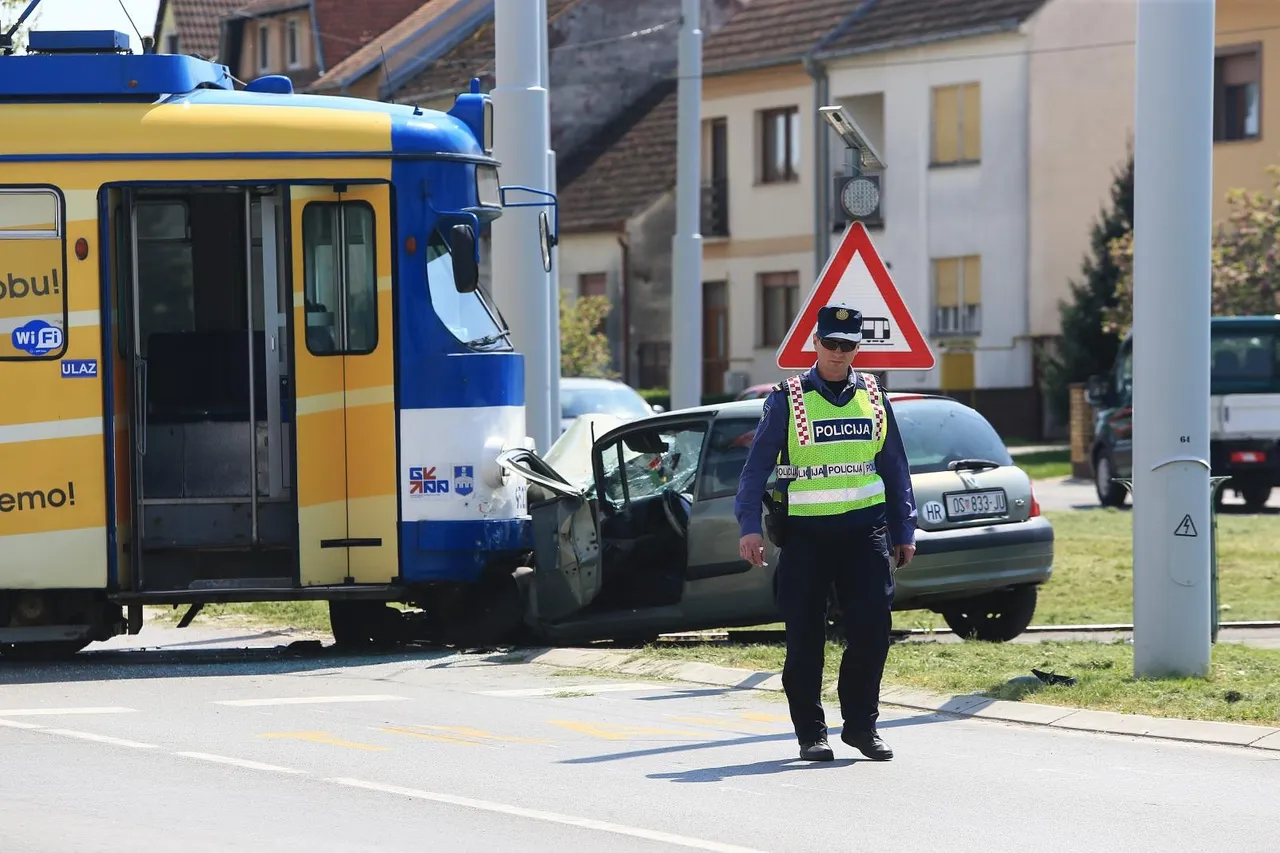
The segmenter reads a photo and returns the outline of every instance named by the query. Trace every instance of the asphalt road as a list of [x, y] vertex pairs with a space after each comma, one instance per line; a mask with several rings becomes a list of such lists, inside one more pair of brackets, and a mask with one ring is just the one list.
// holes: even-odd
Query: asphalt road
[[[512, 662], [499, 654], [408, 653], [342, 658], [327, 650], [290, 652], [274, 637], [237, 639], [212, 628], [185, 634], [149, 625], [141, 635], [59, 666], [0, 665], [0, 845], [6, 853], [139, 850], [230, 851], [678, 851], [990, 851], [1275, 850], [1275, 804], [1280, 801], [1280, 754], [1042, 729], [925, 714], [886, 713], [881, 732], [898, 753], [889, 764], [856, 760], [836, 738], [837, 762], [813, 766], [798, 762], [783, 703], [768, 695], [583, 675]], [[179, 640], [195, 645], [159, 651], [131, 651], [125, 647]], [[233, 652], [217, 646], [261, 646]]]
[[[1099, 504], [1093, 482], [1086, 480], [1079, 480], [1068, 477], [1034, 481], [1035, 495], [1043, 511], [1053, 511], [1099, 509]], [[1245, 514], [1243, 501], [1239, 496], [1228, 490], [1224, 497], [1222, 513]], [[1273, 490], [1264, 512], [1272, 514], [1280, 511], [1280, 487]], [[1132, 508], [1132, 500], [1127, 499], [1125, 508]]]

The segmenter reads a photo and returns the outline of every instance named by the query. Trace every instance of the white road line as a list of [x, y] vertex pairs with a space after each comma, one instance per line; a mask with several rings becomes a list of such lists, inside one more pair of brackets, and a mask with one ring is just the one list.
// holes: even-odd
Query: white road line
[[44, 727], [37, 724], [8, 720], [0, 719], [0, 727], [5, 727], [23, 729], [40, 729]]
[[0, 717], [21, 716], [79, 715], [98, 714], [135, 713], [136, 709], [121, 707], [75, 707], [71, 708], [37, 708], [0, 710]]
[[305, 771], [257, 762], [248, 760], [197, 752], [176, 752], [175, 755], [250, 769], [277, 772], [291, 774], [305, 774]]
[[341, 785], [448, 804], [542, 821], [580, 827], [610, 833], [656, 841], [682, 847], [725, 853], [764, 853], [760, 850], [699, 839], [658, 831], [620, 825], [592, 819], [570, 816], [498, 803], [389, 785], [367, 782], [350, 778], [330, 778], [325, 781]]
[[61, 729], [41, 729], [46, 733], [59, 735], [113, 745], [144, 749], [152, 749], [157, 748], [155, 744], [144, 743], [87, 732]]
[[337, 696], [293, 697], [255, 699], [223, 700], [215, 702], [215, 704], [242, 707], [334, 703], [391, 701], [405, 699], [405, 697], [390, 695], [341, 695]]
[[665, 686], [660, 685], [640, 683], [629, 683], [625, 684], [585, 684], [577, 685], [567, 684], [554, 687], [498, 690], [494, 691], [477, 691], [482, 695], [510, 697], [531, 697], [552, 695], [566, 692], [585, 693], [596, 693], [669, 689], [670, 685]]

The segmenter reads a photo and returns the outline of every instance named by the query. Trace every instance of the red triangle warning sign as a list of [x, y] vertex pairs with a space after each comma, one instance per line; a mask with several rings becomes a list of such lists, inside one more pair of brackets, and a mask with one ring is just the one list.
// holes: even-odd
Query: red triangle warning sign
[[860, 222], [853, 222], [847, 228], [836, 251], [832, 254], [777, 352], [777, 365], [783, 370], [802, 370], [812, 366], [816, 359], [812, 338], [815, 331], [818, 309], [832, 302], [843, 302], [861, 311], [863, 340], [853, 364], [854, 369], [868, 371], [895, 369], [928, 370], [935, 365], [934, 357], [873, 245], [866, 227]]

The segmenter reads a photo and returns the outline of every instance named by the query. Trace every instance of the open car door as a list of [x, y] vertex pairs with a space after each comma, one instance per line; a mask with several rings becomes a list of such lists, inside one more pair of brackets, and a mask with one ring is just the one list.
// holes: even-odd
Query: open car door
[[528, 615], [538, 622], [553, 622], [576, 614], [592, 603], [601, 591], [600, 545], [593, 511], [583, 488], [569, 484], [533, 452], [525, 448], [516, 448], [500, 455], [497, 461], [500, 466], [527, 481], [528, 510], [532, 518], [535, 566], [533, 587], [528, 604]]

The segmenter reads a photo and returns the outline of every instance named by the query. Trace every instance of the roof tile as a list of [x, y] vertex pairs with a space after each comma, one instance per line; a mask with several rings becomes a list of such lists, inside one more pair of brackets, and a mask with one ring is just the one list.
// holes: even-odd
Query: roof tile
[[[192, 54], [211, 59], [217, 58], [220, 38], [220, 20], [244, 0], [167, 0], [172, 12], [179, 40], [179, 50], [185, 54]], [[158, 45], [159, 50], [165, 45]]]
[[423, 5], [423, 0], [379, 0], [361, 3], [356, 0], [312, 0], [320, 33], [321, 48], [325, 68], [333, 68], [392, 27]]
[[[495, 39], [493, 18], [486, 21], [452, 50], [399, 87], [396, 98], [419, 98], [433, 96], [441, 93], [465, 91], [472, 77], [480, 77], [483, 91], [491, 89], [494, 85]], [[549, 25], [560, 14], [582, 0], [547, 0], [547, 14]]]
[[779, 65], [798, 61], [822, 42], [822, 53], [836, 53], [904, 41], [913, 42], [1011, 21], [1021, 22], [1042, 7], [1047, 0], [754, 0], [704, 43], [704, 69], [707, 74], [723, 73], [755, 65]]
[[836, 35], [822, 48], [822, 52], [840, 52], [904, 41], [913, 42], [1006, 23], [1021, 23], [1045, 4], [1046, 0], [876, 0], [866, 13], [850, 24], [844, 32]]
[[724, 27], [705, 40], [703, 52], [704, 69], [708, 74], [756, 64], [781, 64], [799, 59], [864, 0], [754, 0], [728, 20]]
[[[618, 228], [628, 219], [642, 212], [676, 184], [678, 94], [676, 80], [666, 79], [656, 85], [621, 117], [576, 150], [558, 170], [558, 197], [561, 229], [568, 232]], [[629, 124], [624, 120], [629, 116], [634, 120]]]
[[414, 35], [417, 31], [454, 6], [458, 0], [427, 0], [401, 20], [338, 63], [330, 63], [328, 70], [315, 84], [316, 90], [336, 85], [346, 77], [378, 59], [382, 51], [397, 45]]

